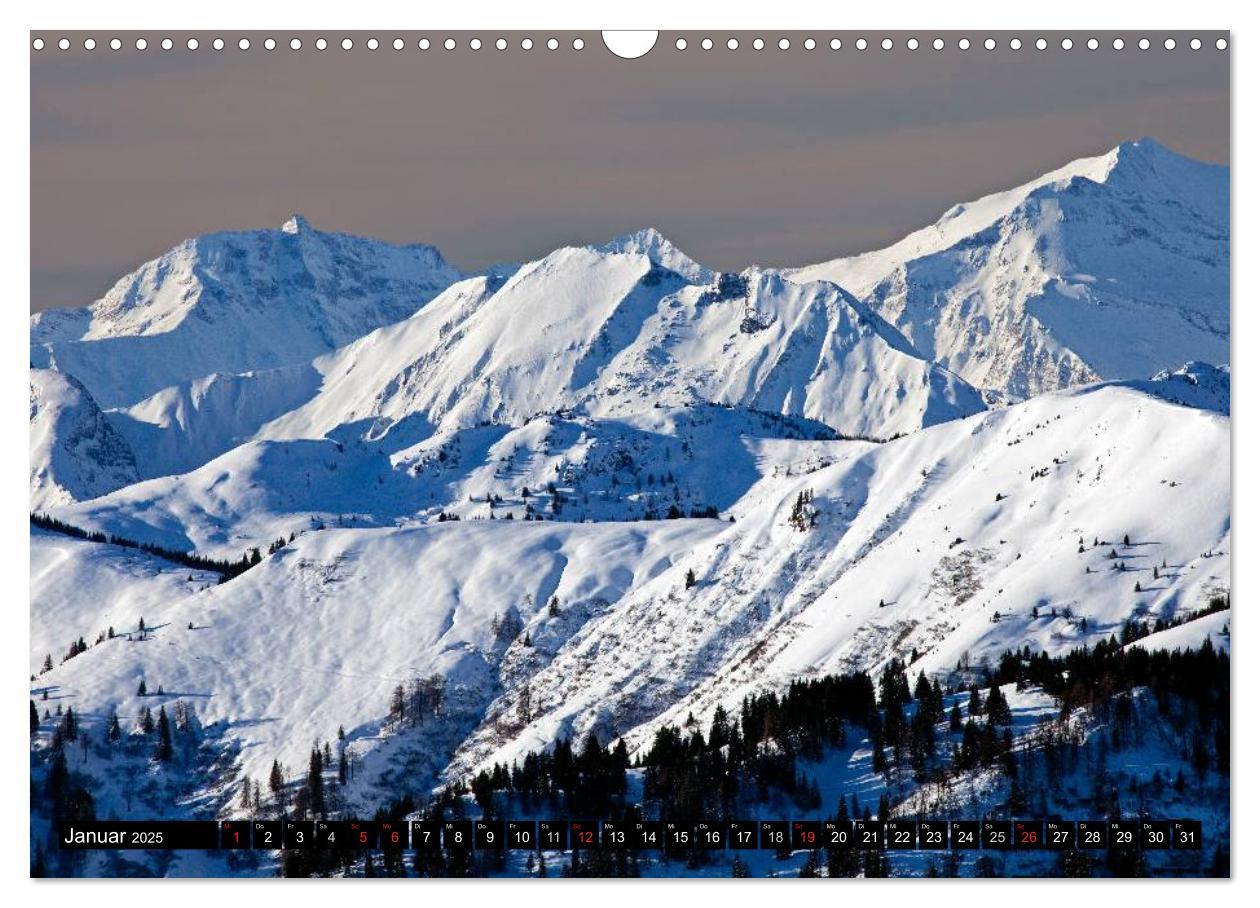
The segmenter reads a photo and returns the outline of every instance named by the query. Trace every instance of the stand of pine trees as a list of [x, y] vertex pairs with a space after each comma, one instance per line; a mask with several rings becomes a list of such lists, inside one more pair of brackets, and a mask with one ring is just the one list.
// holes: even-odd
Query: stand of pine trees
[[569, 739], [562, 739], [548, 752], [530, 753], [510, 768], [498, 763], [489, 771], [483, 771], [473, 778], [469, 787], [476, 803], [489, 818], [503, 816], [501, 794], [513, 796], [527, 811], [548, 810], [557, 815], [578, 818], [626, 818], [626, 771], [630, 765], [626, 747], [620, 740], [611, 748], [604, 747], [596, 735], [590, 733], [576, 751]]
[[[1001, 815], [1028, 811], [1034, 793], [1027, 790], [1032, 754], [1039, 753], [1047, 766], [1076, 765], [1094, 749], [1135, 741], [1140, 717], [1130, 696], [1136, 688], [1147, 688], [1158, 707], [1194, 735], [1195, 766], [1224, 773], [1229, 771], [1229, 656], [1207, 644], [1193, 652], [1128, 649], [1114, 639], [1056, 657], [1024, 651], [1006, 653], [971, 686], [966, 721], [957, 705], [947, 714], [942, 683], [919, 674], [912, 689], [903, 662], [891, 660], [876, 679], [861, 672], [793, 683], [782, 693], [769, 692], [745, 698], [737, 716], [716, 710], [707, 735], [694, 722], [661, 728], [636, 765], [645, 770], [643, 804], [626, 803], [625, 770], [631, 766], [621, 742], [607, 750], [592, 735], [576, 755], [569, 741], [562, 741], [550, 752], [532, 753], [511, 767], [501, 764], [478, 774], [468, 786], [484, 816], [503, 817], [509, 806], [520, 815], [563, 815], [590, 818], [685, 820], [701, 817], [722, 821], [744, 817], [748, 806], [783, 797], [802, 815], [821, 815], [817, 786], [799, 764], [818, 759], [854, 732], [872, 739], [875, 769], [889, 781], [906, 771], [917, 781], [947, 784], [976, 769], [999, 766], [1011, 792]], [[1057, 700], [1064, 717], [1082, 706], [1096, 712], [1110, 733], [1101, 745], [1084, 744], [1067, 734], [1046, 733], [1015, 747], [1011, 710], [1001, 686], [1038, 686]], [[806, 868], [811, 874], [885, 876], [892, 872], [886, 854], [838, 849], [821, 851]], [[1099, 860], [1076, 852], [1064, 855], [1053, 868], [1062, 875], [1142, 875], [1149, 871], [1139, 855], [1116, 854]], [[615, 852], [572, 855], [563, 872], [567, 875], [637, 875], [638, 865]], [[840, 800], [834, 818], [890, 817], [891, 799], [887, 787], [877, 807]], [[951, 852], [929, 867], [933, 875], [959, 876], [961, 859]], [[666, 853], [665, 857], [694, 867], [709, 859], [703, 852]], [[1097, 800], [1099, 815], [1120, 815], [1114, 794]], [[1219, 848], [1205, 857], [1212, 867], [1228, 867], [1228, 852]], [[449, 789], [442, 816], [458, 802], [460, 789]], [[952, 739], [943, 760], [937, 738], [943, 733]], [[973, 874], [997, 873], [995, 866], [975, 865]], [[430, 856], [426, 872], [441, 874]], [[741, 863], [733, 873], [748, 873]]]
[[[632, 763], [622, 740], [607, 746], [591, 733], [577, 746], [567, 739], [509, 765], [498, 764], [442, 791], [422, 807], [405, 792], [375, 814], [378, 820], [466, 818], [472, 812], [496, 820], [518, 816], [719, 821], [746, 818], [749, 807], [784, 800], [798, 816], [822, 816], [818, 789], [806, 767], [857, 734], [873, 744], [872, 767], [887, 783], [877, 806], [841, 799], [831, 816], [842, 820], [891, 815], [895, 779], [947, 786], [977, 768], [999, 767], [1011, 794], [995, 815], [1041, 812], [1034, 778], [1053, 788], [1055, 779], [1082, 766], [1095, 779], [1091, 807], [1095, 816], [1120, 816], [1119, 794], [1105, 776], [1105, 754], [1140, 741], [1143, 723], [1156, 713], [1185, 734], [1188, 763], [1199, 776], [1230, 773], [1230, 657], [1207, 642], [1196, 650], [1152, 651], [1125, 646], [1115, 638], [1054, 657], [1025, 650], [1004, 653], [991, 671], [950, 677], [951, 694], [968, 693], [965, 714], [957, 702], [947, 713], [941, 680], [919, 674], [912, 686], [903, 662], [891, 659], [876, 677], [860, 671], [792, 683], [786, 690], [746, 696], [735, 715], [716, 709], [706, 734], [695, 720], [661, 728], [635, 765], [645, 774], [642, 803], [628, 801], [627, 775]], [[66, 755], [90, 732], [102, 746], [145, 748], [155, 765], [180, 764], [196, 746], [195, 719], [185, 704], [176, 702], [172, 715], [143, 708], [137, 729], [123, 733], [116, 714], [86, 732], [72, 707], [42, 719], [33, 700], [30, 705], [31, 744], [42, 749], [39, 812], [54, 820], [92, 818], [96, 810], [89, 777], [72, 772]], [[268, 781], [277, 816], [340, 818], [345, 771], [343, 753], [316, 744], [292, 794], [278, 762]], [[1086, 742], [1051, 724], [1015, 744], [1005, 686], [1037, 687], [1055, 699], [1063, 719], [1082, 709], [1092, 713], [1105, 732]], [[370, 855], [372, 875], [477, 876], [501, 871], [501, 856], [454, 850]], [[643, 856], [612, 849], [564, 856], [537, 854], [532, 865], [537, 875], [637, 876]], [[369, 872], [363, 853], [339, 846], [284, 852], [280, 864], [284, 875], [303, 876]], [[1153, 872], [1141, 853], [1116, 852], [1097, 856], [1066, 852], [1053, 866], [1062, 875], [1136, 876]], [[884, 876], [892, 872], [885, 854], [825, 849], [806, 862], [808, 874]], [[442, 684], [435, 676], [396, 691], [394, 720], [417, 724], [442, 711]], [[1228, 843], [1205, 842], [1204, 872], [1228, 871]], [[50, 850], [36, 849], [31, 871], [72, 874], [69, 864], [53, 863]], [[693, 870], [712, 858], [697, 849], [665, 853]], [[1186, 780], [1154, 778], [1142, 798], [1157, 804], [1160, 784], [1182, 792]], [[931, 864], [930, 873], [958, 876], [959, 858], [950, 852]], [[975, 874], [996, 870], [976, 864]]]
[[[99, 720], [82, 720], [71, 706], [43, 718], [31, 703], [31, 817], [48, 821], [47, 840], [35, 843], [31, 872], [42, 876], [79, 877], [92, 865], [89, 853], [61, 849], [55, 839], [60, 823], [84, 824], [96, 819], [103, 777], [108, 773], [127, 775], [138, 800], [127, 804], [136, 819], [145, 817], [143, 803], [144, 773], [119, 772], [147, 764], [150, 771], [175, 785], [192, 777], [203, 781], [212, 769], [210, 753], [203, 749], [202, 729], [191, 706], [186, 701], [176, 700], [168, 713], [167, 704], [160, 705], [156, 716], [145, 706], [134, 725], [124, 731], [116, 711]], [[132, 872], [144, 872], [144, 864], [128, 864]], [[108, 805], [106, 816], [117, 817], [116, 807]]]
[[219, 574], [222, 583], [261, 563], [262, 557], [259, 548], [254, 548], [243, 554], [240, 560], [235, 562], [202, 556], [189, 552], [183, 552], [110, 534], [79, 528], [42, 513], [33, 512], [29, 515], [31, 525], [67, 536], [93, 542], [135, 549], [185, 567]]

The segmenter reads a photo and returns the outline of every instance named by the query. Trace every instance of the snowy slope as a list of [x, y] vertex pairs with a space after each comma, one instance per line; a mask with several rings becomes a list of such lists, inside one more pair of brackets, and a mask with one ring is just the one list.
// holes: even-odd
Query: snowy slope
[[83, 310], [42, 314], [31, 319], [31, 365], [57, 368], [78, 378], [103, 407], [129, 406], [164, 388], [217, 372], [237, 373], [303, 362], [346, 343], [377, 327], [405, 318], [459, 277], [434, 248], [423, 245], [395, 246], [373, 240], [315, 230], [299, 215], [277, 230], [215, 233], [188, 240], [119, 281], [102, 299]]
[[[1230, 375], [1228, 357], [1226, 174], [1142, 141], [963, 207], [888, 250], [796, 272], [711, 272], [652, 229], [460, 279], [429, 247], [397, 247], [313, 230], [298, 217], [281, 230], [200, 237], [139, 270], [93, 307], [33, 317], [31, 370], [31, 504], [74, 526], [224, 559], [277, 542], [278, 551], [227, 583], [135, 550], [31, 531], [31, 671], [54, 662], [31, 686], [93, 721], [178, 699], [195, 706], [220, 767], [201, 791], [178, 790], [179, 810], [221, 811], [241, 775], [262, 779], [276, 757], [296, 771], [314, 742], [345, 726], [355, 767], [350, 805], [373, 811], [382, 798], [592, 730], [640, 748], [656, 728], [804, 677], [907, 659], [913, 673], [980, 665], [1015, 646], [1057, 652], [1119, 634], [1126, 623], [1185, 618], [1230, 589]], [[386, 718], [394, 686], [436, 673], [447, 679], [448, 707], [439, 719], [406, 729]], [[1150, 648], [1227, 642], [1227, 611], [1144, 638]], [[143, 616], [153, 632], [143, 639], [94, 641], [110, 625], [124, 635]], [[867, 772], [858, 744], [844, 778]], [[989, 411], [977, 386], [997, 401], [1036, 397]], [[168, 693], [137, 698], [139, 678]], [[56, 664], [81, 635], [88, 650]]]
[[[153, 631], [146, 641], [106, 640], [37, 679], [85, 715], [107, 714], [111, 707], [126, 715], [180, 698], [193, 704], [203, 724], [228, 722], [230, 736], [244, 744], [239, 771], [264, 780], [273, 758], [299, 767], [315, 737], [330, 738], [342, 724], [360, 755], [388, 744], [378, 736], [395, 685], [438, 672], [446, 677], [452, 717], [472, 711], [473, 723], [501, 686], [508, 650], [522, 647], [523, 633], [495, 634], [495, 619], [511, 614], [530, 629], [537, 648], [559, 647], [574, 631], [722, 529], [719, 521], [673, 521], [642, 524], [453, 523], [410, 530], [332, 530], [306, 535], [236, 579], [191, 595], [175, 595], [145, 607], [143, 615]], [[77, 556], [74, 578], [63, 578], [57, 591], [73, 594], [55, 618], [60, 636], [83, 634], [91, 641], [105, 617], [102, 604], [89, 602], [88, 590], [130, 568], [116, 563], [125, 551], [102, 545], [90, 563]], [[45, 565], [61, 546], [40, 541], [32, 569]], [[168, 696], [135, 697], [141, 677], [152, 693], [161, 684]], [[447, 731], [436, 721], [421, 731], [439, 737]], [[559, 597], [558, 615], [548, 612], [551, 597]]]
[[280, 442], [250, 442], [233, 449], [189, 473], [146, 480], [92, 500], [68, 505], [55, 511], [57, 517], [83, 529], [95, 530], [162, 547], [237, 560], [249, 547], [265, 546], [279, 537], [323, 526], [387, 526], [420, 508], [419, 486], [391, 467], [386, 457], [364, 445], [323, 439]]
[[1231, 390], [1231, 374], [1229, 365], [1217, 366], [1200, 362], [1190, 362], [1175, 370], [1162, 370], [1149, 380], [1136, 380], [1120, 383], [1185, 406], [1214, 411], [1228, 416], [1230, 412]]
[[189, 471], [250, 440], [261, 426], [307, 401], [318, 390], [320, 375], [307, 363], [271, 369], [234, 374], [216, 373], [166, 388], [128, 408], [107, 411], [106, 418], [138, 454], [141, 478], [172, 475]]
[[112, 426], [86, 389], [72, 377], [50, 370], [30, 369], [29, 451], [30, 463], [30, 510], [41, 510], [104, 494], [135, 482], [139, 477], [133, 449]]
[[[346, 726], [360, 770], [352, 797], [371, 807], [404, 769], [412, 785], [548, 745], [557, 736], [594, 730], [641, 745], [657, 722], [704, 716], [720, 701], [733, 706], [748, 690], [779, 687], [796, 678], [919, 654], [913, 672], [978, 663], [1023, 644], [1056, 652], [1109, 636], [1128, 618], [1176, 617], [1229, 587], [1229, 419], [1123, 387], [1101, 386], [1056, 394], [925, 430], [892, 442], [744, 439], [758, 478], [727, 511], [736, 520], [670, 520], [640, 523], [582, 523], [469, 520], [405, 529], [313, 529], [227, 584], [135, 607], [160, 628], [146, 642], [105, 641], [39, 678], [86, 715], [134, 714], [140, 676], [191, 703], [225, 740], [244, 743], [235, 772], [260, 778], [275, 757], [296, 767], [313, 741]], [[274, 498], [304, 494], [304, 472], [358, 470], [388, 458], [336, 452], [337, 441], [248, 444], [227, 457], [296, 458], [264, 482], [249, 481], [257, 464], [219, 465], [222, 502], [213, 484], [159, 479], [131, 487], [153, 489], [154, 508], [171, 514], [226, 507], [241, 526], [277, 510]], [[43, 544], [32, 557], [45, 566], [31, 606], [38, 612], [54, 588], [66, 603], [44, 645], [101, 629], [101, 605], [87, 601], [98, 571], [123, 569], [75, 559], [75, 575], [59, 575]], [[386, 723], [389, 693], [397, 683], [436, 672], [446, 676], [452, 704], [444, 720], [403, 731]], [[798, 494], [812, 489], [813, 527], [802, 531], [788, 524]], [[345, 485], [371, 504], [375, 495], [365, 473]], [[468, 462], [502, 464], [500, 448]], [[527, 684], [532, 706], [526, 722], [519, 706]], [[495, 619], [510, 614], [510, 631], [495, 633]], [[539, 420], [550, 434], [565, 427]]]
[[885, 249], [795, 270], [795, 280], [832, 280], [859, 296], [900, 329], [916, 347], [978, 387], [1015, 399], [1050, 390], [1102, 379], [1143, 378], [1190, 360], [1227, 361], [1229, 353], [1229, 169], [1181, 157], [1149, 139], [1123, 144], [1102, 156], [1079, 160], [1018, 188], [954, 207], [936, 223]]
[[249, 440], [364, 439], [393, 454], [440, 432], [453, 433], [490, 423], [517, 428], [538, 415], [576, 413], [591, 417], [653, 421], [653, 410], [711, 403], [817, 421], [843, 434], [884, 438], [980, 411], [985, 406], [978, 393], [951, 373], [926, 362], [891, 326], [832, 284], [799, 286], [772, 273], [714, 274], [691, 261], [656, 231], [646, 230], [600, 246], [564, 249], [510, 272], [457, 281], [418, 312], [305, 363], [241, 374], [218, 373], [172, 385], [126, 408], [109, 411], [110, 420], [141, 454], [140, 475], [150, 478], [187, 472]]
[[1221, 611], [1198, 618], [1181, 625], [1157, 632], [1136, 641], [1129, 646], [1151, 651], [1184, 649], [1196, 650], [1209, 641], [1213, 648], [1229, 653], [1231, 649], [1231, 638], [1229, 629], [1231, 618], [1231, 609]]
[[[981, 410], [979, 394], [945, 370], [931, 366], [888, 324], [833, 285], [797, 286], [765, 271], [712, 275], [692, 263], [652, 230], [601, 247], [567, 248], [522, 267], [501, 285], [481, 279], [456, 285], [411, 319], [377, 332], [313, 364], [325, 378], [320, 393], [307, 404], [263, 429], [264, 437], [315, 437], [361, 420], [376, 433], [420, 415], [435, 427], [460, 428], [487, 422], [517, 425], [536, 415], [577, 407], [593, 415], [636, 414], [659, 403], [674, 405], [705, 401], [808, 417], [845, 434], [886, 437]], [[696, 276], [694, 282], [670, 266]]]
[[[143, 452], [142, 475], [147, 478], [187, 472], [254, 438], [322, 438], [327, 435], [376, 437], [392, 424], [391, 420], [378, 421], [370, 415], [372, 404], [357, 401], [358, 387], [373, 388], [390, 382], [391, 372], [423, 338], [450, 331], [450, 320], [482, 300], [503, 278], [478, 277], [460, 281], [406, 319], [370, 332], [330, 355], [287, 366], [238, 374], [216, 373], [169, 386], [127, 408], [110, 410], [108, 416], [117, 429]], [[419, 423], [417, 438], [426, 436], [433, 430], [422, 417], [409, 423]]]
[[545, 416], [516, 427], [490, 425], [440, 432], [396, 452], [397, 432], [366, 440], [349, 431], [345, 442], [331, 438], [254, 441], [240, 445], [187, 473], [138, 482], [90, 501], [65, 506], [56, 513], [72, 525], [167, 547], [237, 559], [245, 549], [321, 526], [387, 526], [405, 522], [432, 522], [447, 514], [473, 519], [634, 520], [732, 507], [763, 475], [757, 447], [764, 439], [831, 439], [834, 433], [818, 422], [708, 405], [673, 409], [653, 409], [638, 419]]
[[82, 636], [89, 645], [112, 626], [119, 635], [137, 628], [138, 622], [147, 616], [151, 625], [159, 611], [218, 582], [219, 575], [178, 566], [136, 550], [90, 542], [32, 528], [30, 540], [30, 574], [32, 603], [30, 633], [30, 672], [38, 672], [46, 654], [57, 664], [73, 642]]
[[[801, 676], [880, 664], [892, 656], [921, 655], [913, 669], [940, 670], [993, 657], [1006, 649], [1027, 645], [1054, 652], [1111, 635], [1130, 617], [1169, 617], [1199, 608], [1229, 585], [1228, 420], [1121, 388], [1101, 387], [1053, 395], [924, 431], [885, 445], [859, 448], [812, 473], [765, 481], [732, 509], [737, 521], [726, 533], [593, 624], [530, 684], [563, 705], [538, 719], [522, 738], [506, 742], [485, 728], [465, 746], [460, 767], [510, 756], [564, 728], [595, 729], [641, 741], [658, 719], [680, 722], [690, 710], [700, 717], [721, 701], [731, 707], [751, 688], [780, 687]], [[797, 495], [812, 489], [817, 525], [803, 533], [787, 524]], [[684, 591], [681, 575], [690, 567], [698, 586]]]
[[520, 427], [485, 426], [451, 432], [442, 431], [418, 445], [394, 454], [391, 460], [424, 485], [429, 501], [460, 517], [540, 517], [565, 520], [635, 520], [713, 508], [722, 513], [731, 507], [770, 469], [759, 454], [767, 439], [791, 439], [789, 446], [812, 439], [822, 446], [834, 444], [832, 432], [819, 423], [750, 410], [703, 405], [676, 409], [662, 408], [625, 420], [550, 416], [539, 417]]

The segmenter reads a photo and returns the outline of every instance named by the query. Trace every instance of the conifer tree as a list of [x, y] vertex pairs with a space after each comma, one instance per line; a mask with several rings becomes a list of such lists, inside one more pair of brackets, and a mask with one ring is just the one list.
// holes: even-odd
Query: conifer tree
[[532, 701], [531, 686], [527, 680], [522, 686], [521, 692], [517, 704], [517, 718], [523, 725], [527, 725], [532, 721], [533, 715], [532, 710], [533, 706]]
[[817, 513], [812, 504], [813, 500], [813, 493], [810, 488], [799, 492], [789, 517], [789, 524], [798, 531], [805, 532], [816, 525]]
[[799, 878], [816, 878], [820, 874], [818, 873], [819, 865], [817, 851], [811, 850], [807, 855], [806, 859], [799, 872]]
[[313, 748], [311, 755], [307, 781], [311, 812], [322, 817], [325, 812], [325, 806], [323, 780], [323, 768], [322, 757], [318, 748]]
[[872, 771], [876, 773], [882, 773], [886, 772], [888, 767], [887, 760], [884, 749], [884, 743], [880, 734], [878, 726], [873, 730], [871, 741], [872, 751]]
[[61, 723], [61, 731], [63, 739], [69, 741], [73, 741], [77, 739], [78, 733], [78, 727], [76, 718], [72, 707], [67, 707]]
[[405, 692], [402, 684], [398, 684], [393, 692], [389, 711], [390, 719], [395, 722], [401, 722], [405, 714]]
[[269, 788], [273, 798], [280, 809], [282, 810], [286, 807], [284, 795], [284, 780], [283, 771], [277, 759], [273, 761], [273, 765], [270, 771], [269, 780]]
[[166, 762], [172, 759], [173, 753], [170, 726], [164, 705], [159, 710], [157, 725], [158, 740], [153, 757], [160, 762]]
[[915, 700], [920, 701], [921, 704], [926, 701], [930, 704], [932, 693], [930, 684], [927, 679], [925, 673], [921, 671], [916, 682], [913, 696]]
[[932, 702], [935, 721], [939, 721], [943, 720], [945, 716], [944, 709], [944, 696], [939, 679], [934, 679], [932, 683]]
[[985, 708], [987, 718], [990, 725], [1009, 725], [1012, 718], [1009, 706], [995, 679], [990, 688]]

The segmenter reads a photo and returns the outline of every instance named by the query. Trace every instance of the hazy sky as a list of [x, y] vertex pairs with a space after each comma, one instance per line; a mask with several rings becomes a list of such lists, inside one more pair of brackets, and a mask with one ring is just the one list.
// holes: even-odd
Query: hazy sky
[[[90, 303], [119, 277], [189, 236], [214, 230], [278, 226], [295, 211], [320, 228], [437, 245], [458, 268], [526, 260], [564, 244], [597, 242], [652, 224], [695, 258], [715, 268], [802, 264], [878, 247], [934, 220], [950, 205], [1017, 184], [1080, 156], [1100, 153], [1124, 140], [1150, 135], [1183, 154], [1225, 163], [1229, 153], [1229, 55], [1211, 48], [1163, 50], [1163, 33], [1145, 53], [1129, 35], [1126, 49], [1087, 51], [1079, 34], [1073, 51], [1038, 50], [1026, 34], [1021, 51], [981, 49], [979, 34], [965, 53], [949, 35], [946, 50], [904, 50], [854, 49], [854, 34], [819, 32], [817, 50], [778, 51], [776, 32], [759, 52], [742, 33], [740, 50], [726, 50], [726, 32], [707, 53], [689, 33], [690, 50], [677, 51], [670, 32], [641, 60], [618, 60], [590, 33], [584, 51], [547, 51], [539, 34], [531, 51], [493, 49], [494, 33], [481, 33], [481, 51], [440, 49], [416, 49], [417, 34], [402, 33], [408, 49], [367, 51], [360, 33], [353, 51], [313, 49], [315, 34], [302, 34], [303, 49], [262, 50], [262, 35], [252, 35], [252, 50], [211, 50], [209, 34], [197, 34], [202, 48], [160, 50], [154, 34], [146, 51], [104, 49], [108, 35], [96, 34], [98, 49], [32, 51], [32, 309]], [[833, 34], [844, 42], [840, 52], [827, 49]]]

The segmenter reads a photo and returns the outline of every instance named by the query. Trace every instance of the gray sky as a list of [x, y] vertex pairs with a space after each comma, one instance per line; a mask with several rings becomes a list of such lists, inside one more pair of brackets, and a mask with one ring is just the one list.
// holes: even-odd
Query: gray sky
[[[456, 51], [416, 49], [417, 34], [404, 33], [407, 50], [365, 48], [314, 50], [314, 34], [302, 34], [304, 49], [262, 50], [262, 34], [251, 35], [254, 49], [213, 51], [206, 33], [197, 52], [182, 49], [188, 34], [174, 34], [177, 50], [161, 51], [153, 34], [147, 52], [98, 48], [32, 51], [32, 310], [92, 302], [119, 277], [189, 236], [217, 230], [277, 226], [297, 210], [319, 228], [436, 245], [458, 268], [527, 260], [563, 244], [599, 242], [642, 226], [656, 226], [694, 258], [715, 268], [802, 264], [882, 246], [934, 220], [950, 206], [1017, 183], [1130, 138], [1151, 136], [1183, 154], [1225, 164], [1229, 153], [1229, 55], [1210, 48], [1163, 50], [1163, 33], [1145, 53], [1129, 35], [1127, 50], [1086, 51], [1081, 35], [1072, 51], [1037, 50], [1027, 34], [1021, 51], [984, 51], [977, 35], [964, 53], [949, 36], [945, 50], [887, 51], [853, 48], [854, 34], [827, 32], [813, 51], [776, 49], [777, 33], [757, 52], [743, 33], [739, 51], [726, 50], [724, 32], [711, 52], [698, 49], [700, 34], [686, 34], [692, 49], [678, 52], [669, 32], [644, 59], [621, 61], [589, 33], [584, 51], [546, 51], [538, 34], [532, 51], [492, 49], [495, 33], [481, 33], [483, 49]], [[844, 42], [838, 53], [826, 47], [833, 34]]]

